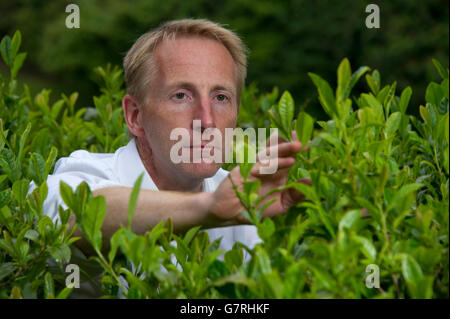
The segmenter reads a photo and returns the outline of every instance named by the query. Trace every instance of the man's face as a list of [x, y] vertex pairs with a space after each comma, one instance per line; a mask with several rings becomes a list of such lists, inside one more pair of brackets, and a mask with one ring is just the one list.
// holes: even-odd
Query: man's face
[[[154, 53], [156, 68], [155, 75], [151, 81], [151, 87], [148, 93], [149, 97], [141, 115], [146, 138], [152, 151], [155, 167], [159, 170], [168, 170], [184, 178], [201, 179], [213, 176], [221, 166], [221, 163], [208, 163], [203, 160], [199, 163], [192, 163], [193, 146], [193, 120], [201, 120], [202, 131], [207, 128], [217, 129], [221, 134], [223, 147], [225, 136], [225, 128], [234, 128], [238, 111], [237, 92], [237, 78], [234, 61], [226, 48], [217, 41], [198, 37], [186, 37], [173, 40], [165, 41], [158, 45]], [[176, 128], [183, 128], [189, 130], [191, 147], [186, 146], [191, 155], [191, 163], [173, 163], [170, 158], [170, 150], [177, 141], [170, 139], [171, 131]], [[211, 140], [202, 140], [202, 144], [207, 144]], [[214, 154], [218, 149], [212, 149], [210, 154]]]

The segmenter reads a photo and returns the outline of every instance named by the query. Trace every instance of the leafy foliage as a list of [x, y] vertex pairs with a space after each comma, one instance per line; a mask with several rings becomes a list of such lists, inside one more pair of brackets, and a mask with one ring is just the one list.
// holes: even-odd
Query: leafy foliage
[[[62, 268], [73, 258], [70, 248], [77, 239], [68, 223], [71, 212], [76, 216], [76, 226], [91, 244], [97, 255], [92, 259], [102, 267], [101, 285], [104, 297], [155, 298], [448, 298], [449, 270], [449, 112], [449, 72], [438, 61], [432, 60], [443, 80], [428, 85], [419, 118], [407, 113], [412, 92], [409, 87], [396, 94], [396, 83], [382, 85], [378, 71], [363, 67], [352, 73], [349, 61], [345, 58], [338, 67], [336, 89], [316, 73], [309, 74], [317, 90], [319, 102], [329, 117], [329, 121], [317, 121], [304, 110], [296, 111], [294, 100], [287, 91], [278, 99], [278, 90], [260, 95], [252, 85], [243, 92], [240, 119], [241, 126], [274, 126], [289, 140], [293, 129], [304, 144], [311, 140], [308, 151], [298, 155], [296, 164], [291, 168], [287, 185], [273, 191], [291, 188], [304, 194], [305, 200], [289, 209], [287, 214], [270, 219], [260, 218], [266, 206], [261, 206], [268, 194], [261, 196], [258, 182], [245, 180], [244, 189], [235, 191], [245, 209], [243, 213], [256, 227], [263, 242], [250, 249], [237, 242], [230, 251], [219, 251], [220, 239], [210, 242], [208, 235], [197, 226], [182, 234], [175, 234], [170, 219], [165, 225], [161, 222], [143, 235], [133, 233], [130, 226], [141, 182], [137, 179], [129, 204], [128, 225], [124, 225], [111, 237], [109, 250], [105, 252], [100, 231], [106, 212], [104, 197], [94, 197], [85, 182], [74, 189], [61, 182], [60, 192], [69, 209], [59, 207], [60, 223], [54, 224], [42, 209], [48, 190], [46, 180], [57, 158], [77, 149], [86, 149], [98, 152], [111, 152], [126, 143], [126, 128], [120, 112], [120, 100], [123, 94], [121, 71], [110, 67], [96, 69], [104, 81], [101, 95], [94, 97], [95, 108], [75, 108], [77, 92], [49, 104], [50, 90], [44, 90], [32, 98], [26, 85], [20, 88], [16, 76], [25, 55], [19, 52], [21, 37], [18, 31], [12, 38], [4, 37], [0, 44], [1, 56], [10, 69], [9, 79], [0, 78], [0, 298], [66, 298], [73, 288], [65, 288]], [[367, 266], [373, 264], [380, 268], [380, 288], [368, 288], [365, 284]], [[352, 89], [363, 76], [370, 91], [352, 96]], [[241, 173], [246, 179], [249, 169], [248, 164], [241, 163]], [[31, 180], [38, 186], [27, 196]], [[311, 185], [296, 182], [309, 177]]]

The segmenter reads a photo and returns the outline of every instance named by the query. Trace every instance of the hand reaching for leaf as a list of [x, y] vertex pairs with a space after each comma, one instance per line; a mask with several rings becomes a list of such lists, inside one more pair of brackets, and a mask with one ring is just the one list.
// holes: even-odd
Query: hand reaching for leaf
[[[213, 194], [210, 211], [226, 225], [248, 223], [248, 220], [241, 214], [246, 204], [242, 202], [236, 194], [235, 188], [240, 192], [244, 192], [244, 182], [248, 183], [254, 182], [253, 187], [259, 185], [258, 193], [260, 198], [266, 197], [258, 205], [258, 209], [264, 209], [262, 217], [273, 217], [279, 214], [284, 214], [293, 205], [304, 199], [304, 195], [292, 188], [282, 190], [270, 193], [274, 189], [285, 186], [290, 168], [296, 163], [295, 155], [300, 151], [304, 152], [308, 150], [309, 144], [305, 147], [297, 139], [295, 131], [292, 132], [293, 141], [289, 142], [282, 138], [276, 133], [269, 138], [266, 148], [259, 153], [257, 162], [253, 166], [246, 181], [244, 179], [241, 174], [240, 167], [235, 167], [230, 173], [227, 179], [224, 180]], [[276, 168], [272, 174], [264, 174], [262, 168], [267, 167], [274, 164]], [[263, 151], [267, 154], [276, 154], [276, 157], [270, 158], [270, 161], [261, 161]], [[301, 179], [298, 182], [310, 185], [310, 179]], [[273, 152], [276, 147], [278, 152]]]

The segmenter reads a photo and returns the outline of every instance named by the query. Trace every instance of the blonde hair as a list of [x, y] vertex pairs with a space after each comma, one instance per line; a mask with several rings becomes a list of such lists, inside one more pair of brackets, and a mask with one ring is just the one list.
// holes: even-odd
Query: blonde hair
[[151, 83], [155, 69], [155, 63], [153, 56], [155, 49], [159, 43], [165, 40], [174, 39], [183, 36], [197, 36], [215, 40], [224, 45], [231, 55], [234, 61], [236, 67], [237, 83], [237, 103], [239, 104], [240, 95], [245, 82], [247, 70], [247, 57], [248, 49], [242, 41], [233, 31], [226, 29], [220, 24], [204, 19], [184, 19], [166, 22], [156, 29], [151, 30], [140, 37], [137, 40], [127, 53], [124, 59], [123, 65], [127, 90], [129, 94], [137, 99], [141, 103], [145, 103], [147, 98], [146, 93], [147, 89]]

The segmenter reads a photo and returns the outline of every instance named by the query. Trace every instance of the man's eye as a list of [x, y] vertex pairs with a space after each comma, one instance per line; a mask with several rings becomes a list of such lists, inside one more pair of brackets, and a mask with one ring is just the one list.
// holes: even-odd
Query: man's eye
[[173, 96], [177, 99], [181, 100], [185, 98], [187, 96], [185, 95], [187, 94], [180, 92], [177, 93]]
[[223, 94], [220, 94], [216, 96], [216, 98], [219, 102], [223, 102], [227, 100], [228, 98], [227, 96]]

